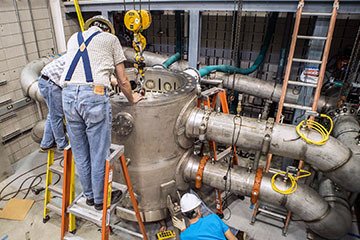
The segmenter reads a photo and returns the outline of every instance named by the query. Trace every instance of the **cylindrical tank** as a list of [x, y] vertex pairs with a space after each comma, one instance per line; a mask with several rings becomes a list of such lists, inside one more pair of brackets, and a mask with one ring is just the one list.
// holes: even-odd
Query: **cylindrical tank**
[[[183, 134], [183, 130], [176, 127], [180, 124], [176, 122], [184, 106], [191, 104], [195, 105], [196, 85], [194, 78], [187, 74], [179, 71], [148, 68], [145, 73], [145, 87], [146, 93], [144, 99], [136, 104], [130, 104], [122, 94], [116, 95], [112, 98], [112, 113], [113, 117], [112, 128], [112, 143], [125, 145], [125, 157], [130, 159], [130, 163], [128, 167], [130, 178], [138, 201], [139, 207], [145, 222], [151, 222], [160, 220], [166, 218], [167, 214], [167, 209], [166, 200], [168, 195], [175, 196], [176, 192], [175, 177], [175, 168], [180, 158], [186, 150], [186, 144], [180, 142], [179, 136]], [[121, 169], [118, 164], [114, 166], [116, 171], [114, 179], [123, 183]], [[136, 77], [134, 69], [126, 71], [130, 81]], [[126, 218], [130, 220], [134, 220], [134, 218], [125, 214], [118, 213], [119, 216]]]

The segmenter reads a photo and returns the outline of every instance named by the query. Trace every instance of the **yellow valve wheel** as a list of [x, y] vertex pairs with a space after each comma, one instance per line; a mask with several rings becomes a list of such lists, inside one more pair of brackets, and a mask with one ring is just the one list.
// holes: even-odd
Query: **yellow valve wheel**
[[140, 32], [147, 29], [150, 25], [152, 21], [151, 15], [149, 11], [143, 10], [140, 11], [136, 10], [130, 10], [125, 14], [124, 21], [126, 28], [134, 32]]

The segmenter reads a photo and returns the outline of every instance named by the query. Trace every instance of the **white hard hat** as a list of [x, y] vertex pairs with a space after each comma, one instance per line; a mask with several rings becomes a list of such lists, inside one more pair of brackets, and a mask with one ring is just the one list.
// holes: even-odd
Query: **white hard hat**
[[94, 22], [98, 22], [105, 25], [109, 29], [110, 33], [115, 34], [115, 30], [112, 24], [107, 18], [102, 15], [97, 15], [87, 20], [85, 23], [84, 29], [86, 30], [90, 28], [90, 27]]
[[188, 212], [192, 210], [201, 205], [201, 201], [196, 195], [189, 193], [187, 193], [183, 195], [180, 201], [180, 204], [181, 210], [183, 213]]

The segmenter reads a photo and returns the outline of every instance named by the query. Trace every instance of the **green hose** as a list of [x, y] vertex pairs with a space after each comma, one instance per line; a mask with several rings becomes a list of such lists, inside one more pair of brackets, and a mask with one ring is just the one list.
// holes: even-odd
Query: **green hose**
[[274, 33], [277, 19], [278, 17], [278, 13], [276, 12], [271, 15], [269, 22], [269, 26], [267, 30], [266, 35], [259, 54], [253, 65], [249, 68], [245, 69], [241, 68], [236, 68], [236, 70], [233, 66], [227, 65], [217, 65], [209, 66], [202, 68], [199, 70], [201, 77], [205, 76], [212, 72], [212, 71], [216, 71], [232, 73], [239, 73], [245, 75], [249, 74], [255, 71], [260, 65], [262, 63], [265, 56], [268, 48], [270, 44], [271, 39]]
[[181, 58], [181, 54], [178, 52], [176, 53], [167, 59], [167, 60], [163, 62], [163, 64], [166, 68], [168, 67], [175, 62]]

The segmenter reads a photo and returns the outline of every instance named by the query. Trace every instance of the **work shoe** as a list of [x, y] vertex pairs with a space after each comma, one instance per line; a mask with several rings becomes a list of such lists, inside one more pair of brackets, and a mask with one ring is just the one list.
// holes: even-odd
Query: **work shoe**
[[[113, 191], [111, 195], [111, 203], [112, 205], [115, 204], [120, 201], [120, 200], [122, 196], [122, 191], [120, 190], [115, 190], [117, 191]], [[94, 206], [95, 209], [99, 211], [102, 210], [103, 210], [103, 203], [95, 203]]]
[[54, 148], [55, 148], [57, 147], [56, 143], [54, 143], [49, 147], [45, 147], [47, 148], [40, 147], [40, 152], [46, 152], [51, 149]]
[[87, 198], [86, 200], [86, 204], [89, 206], [94, 206], [95, 202], [94, 204], [94, 198]]

